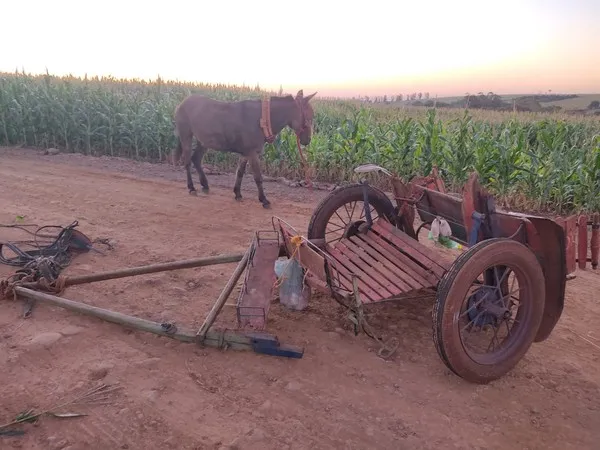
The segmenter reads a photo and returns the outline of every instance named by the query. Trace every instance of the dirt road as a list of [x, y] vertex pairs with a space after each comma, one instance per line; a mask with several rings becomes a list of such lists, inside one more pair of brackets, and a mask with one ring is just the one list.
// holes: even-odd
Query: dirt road
[[[305, 346], [305, 358], [295, 361], [243, 352], [203, 349], [110, 324], [40, 304], [28, 320], [21, 319], [21, 304], [6, 300], [0, 303], [0, 422], [7, 422], [26, 408], [43, 408], [99, 382], [118, 383], [124, 388], [106, 404], [74, 406], [67, 412], [86, 412], [88, 416], [69, 419], [43, 417], [36, 425], [24, 425], [25, 437], [0, 437], [0, 448], [47, 449], [429, 449], [598, 449], [600, 432], [600, 275], [581, 271], [568, 285], [565, 313], [549, 341], [534, 345], [518, 367], [506, 377], [485, 387], [469, 384], [451, 374], [438, 357], [431, 338], [430, 302], [417, 301], [374, 308], [371, 321], [377, 329], [398, 337], [402, 345], [388, 363], [375, 356], [373, 342], [363, 335], [354, 336], [342, 312], [327, 298], [314, 298], [308, 310], [292, 314], [273, 304], [268, 328], [284, 342]], [[29, 223], [66, 225], [76, 219], [87, 236], [113, 239], [117, 246], [105, 256], [89, 254], [78, 257], [65, 273], [76, 274], [168, 260], [243, 251], [255, 230], [270, 228], [271, 215], [279, 215], [304, 232], [314, 206], [323, 193], [266, 182], [265, 190], [274, 207], [269, 212], [260, 206], [251, 176], [243, 182], [244, 203], [234, 202], [232, 175], [209, 175], [210, 195], [188, 196], [182, 168], [72, 155], [42, 156], [33, 151], [0, 148], [0, 223], [12, 223], [19, 214]], [[197, 328], [235, 266], [231, 264], [105, 282], [69, 288], [64, 296], [156, 321], [169, 320]], [[234, 308], [228, 307], [222, 320], [234, 325]], [[0, 265], [0, 278], [11, 270]]]

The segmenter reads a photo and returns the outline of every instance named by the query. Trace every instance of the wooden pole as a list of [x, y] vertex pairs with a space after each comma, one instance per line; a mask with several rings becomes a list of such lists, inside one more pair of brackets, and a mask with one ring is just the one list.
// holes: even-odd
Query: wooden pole
[[578, 261], [579, 269], [584, 270], [586, 269], [587, 262], [588, 240], [588, 219], [586, 215], [580, 215], [578, 221]]
[[162, 263], [115, 270], [86, 275], [78, 276], [66, 277], [65, 282], [65, 287], [95, 282], [140, 275], [166, 271], [207, 266], [211, 265], [231, 263], [240, 261], [244, 255], [240, 254], [219, 255], [212, 257], [207, 257]]
[[599, 261], [600, 245], [600, 213], [594, 213], [592, 221], [591, 251], [591, 263], [594, 270], [598, 268]]
[[[14, 290], [19, 296], [25, 298], [49, 304], [86, 315], [99, 318], [103, 320], [134, 329], [148, 332], [185, 342], [197, 342], [197, 335], [191, 330], [177, 327], [174, 332], [168, 332], [158, 323], [74, 301], [18, 286]], [[303, 348], [287, 345], [280, 345], [276, 337], [265, 333], [254, 333], [244, 334], [231, 331], [207, 331], [202, 344], [206, 346], [221, 348], [227, 346], [236, 350], [251, 350], [258, 353], [295, 358], [301, 358], [303, 354]]]
[[168, 334], [158, 323], [112, 311], [63, 298], [40, 292], [17, 286], [15, 290], [19, 296], [33, 300], [42, 302], [87, 315], [96, 317], [106, 321], [133, 328], [139, 330], [170, 337], [183, 341], [193, 342], [194, 336], [184, 332], [177, 332], [174, 334]]
[[203, 341], [209, 328], [212, 326], [216, 318], [220, 312], [247, 265], [251, 254], [255, 244], [254, 240], [243, 256], [223, 290], [199, 329], [197, 333], [197, 338], [199, 342]]
[[[178, 329], [173, 333], [168, 333], [159, 323], [131, 316], [117, 312], [93, 306], [21, 287], [16, 287], [15, 290], [19, 296], [59, 307], [86, 315], [91, 316], [113, 323], [137, 330], [144, 331], [185, 342], [195, 342], [196, 338], [194, 330]], [[218, 347], [224, 343], [229, 344], [232, 348], [246, 350], [252, 350], [251, 340], [248, 337], [237, 335], [231, 332], [226, 333], [214, 332], [206, 336], [204, 344], [208, 346]]]

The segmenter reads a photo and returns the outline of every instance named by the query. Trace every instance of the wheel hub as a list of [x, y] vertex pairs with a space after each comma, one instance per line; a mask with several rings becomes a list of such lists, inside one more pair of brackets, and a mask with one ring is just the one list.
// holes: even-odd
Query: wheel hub
[[350, 223], [345, 227], [343, 235], [344, 238], [348, 238], [355, 235], [360, 234], [364, 234], [368, 229], [367, 223], [363, 220], [359, 220]]
[[502, 293], [498, 288], [487, 286], [481, 286], [469, 298], [467, 304], [469, 320], [477, 327], [483, 327], [487, 325], [492, 325], [497, 326], [501, 321], [509, 318], [511, 314], [509, 309], [505, 306]]

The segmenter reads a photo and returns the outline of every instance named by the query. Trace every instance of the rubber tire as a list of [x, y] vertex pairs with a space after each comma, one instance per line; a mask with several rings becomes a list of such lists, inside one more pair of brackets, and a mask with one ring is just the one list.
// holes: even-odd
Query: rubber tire
[[[323, 198], [314, 211], [308, 226], [308, 231], [307, 235], [308, 239], [324, 239], [327, 225], [331, 217], [337, 209], [345, 204], [357, 201], [363, 201], [363, 186], [359, 184], [354, 184], [336, 189]], [[384, 218], [394, 225], [395, 221], [395, 211], [392, 203], [384, 192], [369, 185], [367, 188], [369, 203], [374, 206], [379, 216]]]
[[[450, 370], [467, 381], [479, 384], [486, 384], [503, 376], [514, 368], [529, 349], [534, 340], [543, 317], [545, 298], [545, 279], [541, 266], [534, 253], [524, 245], [514, 240], [503, 238], [495, 238], [483, 241], [473, 246], [459, 256], [439, 283], [433, 311], [433, 339], [439, 356]], [[518, 270], [522, 273], [531, 292], [529, 296], [530, 306], [521, 320], [524, 328], [516, 330], [520, 335], [515, 343], [511, 344], [505, 357], [494, 364], [480, 364], [472, 359], [466, 352], [462, 344], [459, 331], [454, 323], [454, 315], [459, 311], [470, 285], [485, 268], [503, 263]]]

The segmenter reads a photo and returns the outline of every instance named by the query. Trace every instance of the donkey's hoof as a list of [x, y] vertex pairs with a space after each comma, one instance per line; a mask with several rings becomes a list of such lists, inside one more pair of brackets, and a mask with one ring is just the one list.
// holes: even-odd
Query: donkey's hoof
[[262, 203], [263, 207], [263, 208], [268, 209], [272, 208], [271, 207], [271, 203], [267, 201]]
[[196, 190], [194, 189], [190, 190], [189, 189], [189, 194], [193, 196], [197, 196], [198, 195]]
[[241, 202], [243, 199], [244, 198], [240, 195], [236, 195], [235, 198], [236, 201]]
[[205, 194], [208, 194], [209, 192], [209, 188], [202, 188], [202, 192]]

